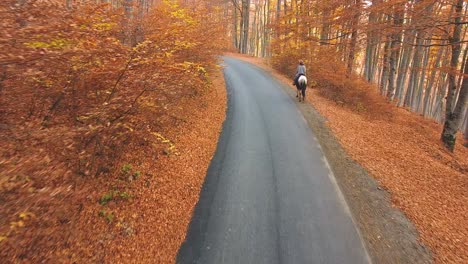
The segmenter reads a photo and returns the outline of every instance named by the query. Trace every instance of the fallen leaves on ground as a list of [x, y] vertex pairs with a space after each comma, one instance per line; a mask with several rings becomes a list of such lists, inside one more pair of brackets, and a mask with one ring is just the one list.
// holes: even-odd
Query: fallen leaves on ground
[[404, 109], [393, 107], [394, 114], [392, 120], [369, 120], [351, 111], [338, 106], [334, 103], [318, 97], [315, 90], [309, 100], [328, 121], [329, 126], [350, 155], [359, 163], [365, 167], [371, 175], [377, 179], [383, 187], [390, 191], [394, 205], [403, 210], [406, 214], [415, 224], [421, 236], [422, 241], [432, 249], [436, 263], [468, 263], [468, 198], [466, 194], [468, 181], [467, 173], [468, 167], [468, 151], [459, 141], [455, 154], [448, 153], [443, 147], [439, 141], [441, 125], [409, 112]]
[[106, 251], [105, 258], [105, 263], [174, 263], [178, 249], [185, 238], [186, 232], [206, 174], [207, 169], [216, 149], [218, 139], [225, 116], [226, 102], [226, 95], [223, 78], [221, 72], [217, 72], [214, 79], [213, 88], [200, 98], [191, 98], [183, 103], [183, 108], [174, 108], [172, 114], [178, 118], [184, 120], [181, 126], [164, 131], [163, 136], [173, 142], [178, 154], [162, 154], [159, 158], [147, 156], [143, 152], [133, 158], [140, 161], [139, 169], [143, 175], [132, 190], [135, 199], [130, 203], [122, 204], [118, 209], [119, 222], [126, 224], [119, 227], [114, 225], [110, 233], [125, 233], [105, 242]]
[[[3, 189], [0, 198], [0, 258], [2, 263], [16, 263], [21, 260], [30, 263], [48, 262], [59, 263], [173, 263], [178, 249], [185, 238], [187, 228], [211, 159], [214, 154], [226, 110], [226, 93], [221, 71], [217, 69], [210, 72], [212, 83], [195, 94], [182, 97], [174, 103], [167, 106], [168, 113], [153, 118], [158, 118], [158, 131], [153, 131], [140, 141], [122, 146], [124, 155], [113, 161], [120, 165], [104, 176], [96, 177], [71, 177], [41, 186], [33, 185], [27, 176], [17, 175], [7, 182], [0, 182], [2, 189], [12, 185], [11, 189]], [[145, 124], [145, 118], [152, 113], [143, 109], [134, 116], [136, 124]], [[43, 170], [52, 173], [46, 165]], [[58, 167], [54, 173], [61, 173]], [[13, 187], [21, 184], [21, 188]]]

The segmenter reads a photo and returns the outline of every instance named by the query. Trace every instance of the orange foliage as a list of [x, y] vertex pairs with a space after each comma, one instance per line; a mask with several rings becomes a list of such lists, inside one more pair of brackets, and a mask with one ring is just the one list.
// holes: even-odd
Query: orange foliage
[[[345, 66], [339, 58], [339, 55], [334, 47], [326, 46], [319, 46], [315, 43], [305, 43], [297, 47], [290, 43], [286, 43], [288, 48], [281, 47], [284, 43], [273, 42], [273, 55], [271, 61], [272, 66], [280, 72], [288, 76], [292, 79], [295, 73], [298, 61], [300, 59], [304, 60], [307, 67], [307, 74], [310, 79], [317, 83], [317, 86], [312, 88], [318, 89], [322, 96], [354, 111], [356, 111], [370, 118], [391, 118], [391, 113], [389, 104], [376, 92], [374, 87], [360, 77], [353, 74], [351, 77], [347, 75]], [[307, 53], [312, 50], [313, 52]], [[284, 50], [278, 53], [282, 49]]]
[[[170, 114], [173, 107], [183, 107], [183, 98], [197, 96], [209, 87], [208, 71], [216, 62], [216, 55], [221, 53], [224, 39], [217, 8], [201, 1], [190, 6], [183, 6], [173, 1], [162, 1], [145, 14], [136, 12], [129, 16], [123, 8], [115, 9], [106, 4], [77, 4], [72, 10], [54, 1], [31, 0], [27, 1], [5, 0], [0, 3], [0, 207], [3, 216], [0, 222], [0, 237], [7, 237], [8, 244], [0, 248], [0, 258], [13, 258], [19, 254], [26, 258], [36, 254], [37, 259], [44, 259], [46, 252], [39, 252], [31, 247], [70, 247], [66, 241], [59, 242], [67, 233], [54, 232], [55, 240], [44, 232], [36, 232], [34, 244], [26, 239], [25, 232], [8, 224], [16, 219], [20, 211], [27, 210], [39, 218], [47, 215], [53, 225], [59, 219], [73, 220], [79, 213], [75, 207], [83, 201], [74, 199], [82, 189], [69, 194], [80, 175], [86, 178], [112, 174], [129, 146], [151, 147], [162, 143], [151, 134], [168, 125], [168, 120], [178, 120]], [[75, 208], [57, 213], [55, 206], [63, 207], [66, 202]], [[38, 197], [49, 197], [39, 203], [30, 203]], [[19, 242], [22, 246], [21, 253], [13, 250]]]

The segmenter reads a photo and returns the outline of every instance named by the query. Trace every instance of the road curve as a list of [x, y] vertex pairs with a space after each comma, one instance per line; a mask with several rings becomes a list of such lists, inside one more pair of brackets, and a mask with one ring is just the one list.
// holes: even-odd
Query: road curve
[[223, 263], [256, 264], [334, 263], [339, 264], [370, 263], [368, 255], [343, 197], [318, 143], [292, 98], [283, 91], [280, 84], [266, 72], [253, 65], [233, 58], [225, 57], [225, 77], [229, 99], [227, 115], [216, 153], [211, 164], [184, 243], [179, 250], [176, 263], [219, 264]]

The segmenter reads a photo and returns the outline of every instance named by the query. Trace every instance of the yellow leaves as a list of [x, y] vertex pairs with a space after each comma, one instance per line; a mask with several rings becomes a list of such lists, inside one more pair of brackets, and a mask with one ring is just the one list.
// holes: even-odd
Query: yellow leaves
[[168, 7], [173, 8], [171, 9], [175, 9], [179, 8], [179, 6], [176, 1], [167, 0], [163, 0], [163, 3]]
[[58, 39], [54, 39], [48, 42], [44, 41], [34, 41], [25, 43], [25, 46], [32, 48], [40, 48], [59, 49], [63, 49], [69, 46], [71, 46], [72, 43], [68, 40], [63, 38], [56, 38]]
[[128, 125], [127, 124], [123, 124], [123, 127], [127, 128], [130, 132], [134, 132], [134, 129]]
[[24, 227], [25, 223], [24, 225], [24, 221], [20, 220], [21, 221], [14, 221], [10, 222], [10, 228], [13, 229], [17, 228], [18, 227]]
[[92, 118], [94, 116], [90, 115], [86, 116], [87, 115], [83, 115], [81, 116], [77, 116], [76, 119], [77, 121], [82, 122], [86, 121]]
[[115, 27], [118, 26], [116, 25], [118, 24], [109, 22], [110, 23], [97, 23], [92, 25], [92, 27], [98, 31], [107, 31], [111, 30]]
[[182, 63], [181, 66], [186, 70], [190, 69], [191, 68], [196, 64], [191, 62], [186, 61]]
[[157, 139], [163, 143], [168, 145], [168, 148], [165, 149], [165, 153], [167, 154], [172, 153], [174, 152], [177, 156], [176, 148], [175, 144], [168, 139], [166, 138], [161, 134], [157, 132], [151, 132], [151, 134], [155, 136]]
[[193, 47], [197, 45], [197, 43], [193, 42], [191, 42], [183, 40], [176, 40], [174, 44], [175, 44], [175, 46], [183, 49], [187, 49]]
[[10, 222], [10, 229], [14, 229], [24, 227], [25, 225], [25, 221], [27, 221], [31, 219], [36, 217], [34, 213], [29, 212], [25, 211], [27, 212], [21, 212], [18, 216], [19, 220]]
[[317, 82], [314, 80], [309, 80], [309, 86], [312, 87], [316, 87], [317, 86]]
[[171, 16], [174, 18], [176, 18], [189, 25], [193, 25], [197, 23], [196, 22], [192, 17], [188, 15], [184, 9], [181, 9], [171, 12]]
[[182, 8], [178, 5], [176, 1], [174, 1], [164, 0], [163, 2], [165, 6], [169, 9], [168, 12], [171, 18], [174, 18], [187, 25], [193, 25], [197, 24], [197, 21], [189, 14], [188, 14], [187, 10]]
[[206, 68], [199, 64], [191, 62], [186, 61], [177, 65], [182, 67], [186, 72], [197, 72], [202, 75], [205, 76], [207, 76], [207, 72]]
[[31, 218], [34, 218], [35, 216], [35, 214], [30, 212], [23, 212], [19, 214], [19, 218], [23, 220], [27, 220]]
[[[145, 53], [145, 49], [151, 46], [151, 44], [153, 44], [154, 43], [150, 40], [146, 40], [142, 42], [137, 44], [136, 46], [132, 48], [134, 50], [132, 51], [136, 51], [140, 52]], [[157, 44], [154, 45], [157, 47]]]
[[150, 100], [146, 99], [143, 98], [141, 101], [141, 106], [144, 107], [148, 108], [152, 108], [156, 107], [156, 104], [154, 100]]
[[45, 87], [51, 87], [55, 84], [52, 80], [48, 79], [42, 79], [35, 77], [32, 78], [32, 79], [36, 84], [41, 85]]
[[11, 233], [18, 229], [22, 228], [26, 226], [27, 221], [33, 218], [36, 218], [36, 215], [34, 213], [25, 211], [18, 214], [18, 217], [16, 221], [11, 221], [9, 225], [10, 229], [5, 235], [0, 235], [0, 243], [6, 240]]
[[203, 74], [204, 75], [208, 74], [207, 73], [207, 70], [203, 67], [199, 65], [198, 67], [197, 65], [197, 68], [198, 72]]

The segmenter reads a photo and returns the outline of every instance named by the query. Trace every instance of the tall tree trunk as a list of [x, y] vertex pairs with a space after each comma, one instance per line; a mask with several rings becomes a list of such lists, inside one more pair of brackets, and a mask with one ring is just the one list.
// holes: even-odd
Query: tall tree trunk
[[270, 0], [266, 0], [266, 10], [264, 28], [264, 34], [263, 39], [264, 43], [262, 57], [266, 57], [269, 56], [269, 49], [268, 49], [270, 41], [271, 34], [270, 33]]
[[[419, 113], [423, 113], [423, 105], [424, 95], [430, 93], [425, 86], [427, 69], [428, 68], [427, 66], [429, 62], [430, 52], [430, 47], [425, 47], [424, 49], [423, 62], [422, 69], [418, 85], [420, 87], [417, 99], [416, 111]], [[426, 45], [430, 45], [430, 40], [426, 40]]]
[[[461, 51], [461, 47], [460, 40], [462, 27], [461, 20], [463, 5], [464, 0], [457, 0], [453, 22], [454, 24], [454, 30], [453, 35], [450, 39], [450, 43], [452, 48], [452, 53], [450, 67], [451, 65], [451, 70], [449, 74], [449, 84], [446, 102], [446, 109], [444, 127], [441, 135], [441, 139], [447, 149], [453, 152], [455, 145], [457, 131], [459, 128], [462, 112], [466, 104], [466, 100], [468, 89], [468, 81], [465, 75], [459, 97], [459, 98], [454, 111], [452, 111], [456, 96], [456, 78], [455, 73], [458, 67], [458, 62]], [[468, 74], [467, 68], [465, 68], [465, 74]]]
[[239, 50], [238, 30], [238, 11], [236, 7], [234, 7], [233, 10], [233, 44], [236, 49]]
[[[467, 106], [468, 90], [468, 67], [465, 67], [464, 71], [464, 75], [462, 85], [459, 94], [457, 102], [453, 111], [451, 111], [447, 116], [447, 113], [441, 138], [445, 145], [450, 151], [454, 151], [455, 144], [457, 131], [458, 131], [463, 120], [463, 115]], [[449, 107], [447, 102], [446, 111]], [[465, 61], [466, 64], [468, 61]]]
[[383, 64], [382, 68], [382, 72], [380, 80], [380, 91], [382, 95], [385, 95], [386, 88], [387, 88], [389, 72], [390, 70], [389, 66], [390, 62], [389, 61], [390, 45], [390, 41], [388, 40], [385, 41], [384, 49]]
[[242, 16], [243, 14], [242, 21], [242, 30], [241, 49], [241, 53], [245, 54], [246, 53], [248, 52], [247, 48], [248, 48], [249, 25], [250, 9], [250, 0], [242, 0]]
[[393, 33], [391, 37], [390, 51], [389, 66], [389, 76], [387, 93], [386, 95], [389, 100], [393, 100], [395, 93], [395, 81], [396, 75], [397, 61], [399, 56], [401, 39], [402, 36], [400, 27], [403, 23], [403, 17], [399, 10], [395, 8], [394, 17], [394, 24], [396, 32]]
[[349, 53], [348, 57], [347, 72], [348, 76], [350, 76], [353, 70], [354, 63], [355, 59], [355, 54], [356, 50], [358, 27], [361, 10], [361, 0], [354, 0], [354, 10], [355, 14], [353, 16], [351, 24], [352, 31], [351, 35], [351, 39]]
[[[367, 42], [365, 56], [364, 72], [364, 76], [367, 81], [371, 82], [374, 78], [376, 66], [377, 61], [375, 61], [375, 55], [378, 49], [377, 47], [379, 41], [378, 37], [379, 35], [378, 31], [374, 27], [376, 26], [380, 16], [381, 15], [372, 10], [369, 14], [368, 25]], [[373, 6], [378, 6], [382, 0], [373, 0], [372, 3]]]
[[330, 27], [330, 23], [328, 22], [330, 14], [331, 13], [328, 7], [325, 7], [323, 11], [322, 12], [322, 28], [320, 34], [320, 45], [327, 45], [329, 42]]
[[[415, 90], [417, 93], [415, 97], [412, 102], [412, 108], [414, 112], [421, 112], [421, 107], [424, 91], [424, 83], [426, 76], [426, 71], [427, 65], [429, 58], [430, 47], [432, 34], [428, 34], [423, 30], [418, 30], [417, 48], [417, 52], [420, 57], [418, 62], [419, 66], [417, 78], [415, 78], [414, 82]], [[430, 17], [434, 4], [435, 3], [429, 3], [424, 9], [422, 15], [424, 17]], [[426, 45], [427, 47], [423, 46]]]
[[[254, 55], [254, 56], [258, 56], [257, 51], [255, 50], [257, 50], [259, 46], [257, 42], [261, 34], [261, 31], [263, 34], [263, 30], [260, 26], [258, 30], [258, 26], [261, 25], [261, 20], [259, 13], [261, 12], [261, 7], [258, 6], [260, 5], [255, 5], [254, 16], [253, 18], [252, 29], [250, 40], [250, 47], [248, 53]], [[257, 21], [258, 18], [258, 23]]]
[[278, 23], [280, 18], [281, 6], [281, 0], [277, 0], [276, 13], [276, 22]]
[[437, 71], [437, 70], [440, 66], [440, 63], [444, 49], [443, 47], [440, 47], [437, 54], [435, 61], [434, 68], [428, 81], [424, 101], [423, 115], [427, 117], [430, 113], [431, 112], [431, 108], [430, 104], [431, 100], [430, 101], [433, 92], [432, 91], [433, 86], [434, 88], [434, 83]]
[[415, 50], [413, 58], [413, 62], [411, 70], [409, 83], [408, 90], [408, 96], [406, 101], [405, 99], [405, 106], [409, 106], [413, 110], [415, 110], [417, 94], [418, 94], [421, 88], [418, 86], [421, 73], [422, 59], [423, 52], [424, 48], [423, 45], [425, 36], [424, 32], [418, 32], [417, 37]]
[[[424, 31], [416, 29], [419, 17], [416, 17], [416, 13], [412, 18], [412, 22], [413, 26], [410, 32], [411, 36], [410, 37], [411, 42], [408, 45], [412, 45], [415, 38], [416, 42], [415, 47], [407, 47], [412, 50], [413, 54], [411, 61], [411, 69], [409, 77], [410, 77], [406, 91], [405, 97], [403, 105], [408, 107], [413, 108], [414, 104], [414, 99], [416, 91], [418, 87], [417, 82], [418, 84], [421, 63], [422, 51], [423, 47], [422, 47], [424, 36]], [[406, 73], [407, 69], [404, 69], [404, 73], [403, 73], [400, 85], [404, 85], [407, 75]], [[415, 0], [416, 5], [422, 1], [420, 0]], [[413, 8], [412, 12], [415, 12]]]
[[408, 73], [409, 66], [412, 61], [412, 54], [414, 50], [413, 44], [415, 37], [415, 30], [406, 30], [404, 41], [406, 46], [403, 49], [399, 65], [396, 88], [397, 88], [396, 94], [396, 98], [398, 98], [398, 106], [403, 106], [405, 100], [402, 98], [405, 94], [405, 85]]

